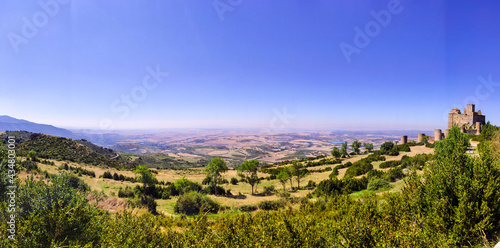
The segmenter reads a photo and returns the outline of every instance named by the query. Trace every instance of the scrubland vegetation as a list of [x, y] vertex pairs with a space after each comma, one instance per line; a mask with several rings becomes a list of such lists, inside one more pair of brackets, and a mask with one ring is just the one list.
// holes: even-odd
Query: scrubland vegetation
[[[132, 171], [117, 171], [124, 165], [108, 166], [92, 176], [92, 167], [82, 168], [73, 164], [84, 159], [73, 156], [71, 152], [47, 153], [52, 148], [44, 141], [23, 144], [16, 167], [26, 175], [26, 179], [16, 179], [18, 208], [16, 222], [17, 230], [15, 242], [7, 238], [7, 221], [10, 217], [6, 195], [1, 195], [0, 218], [0, 247], [270, 247], [488, 247], [500, 238], [500, 173], [499, 152], [500, 130], [491, 125], [483, 129], [483, 134], [472, 139], [481, 141], [474, 156], [467, 154], [470, 137], [453, 127], [448, 138], [435, 143], [434, 154], [401, 155], [420, 144], [413, 143], [397, 146], [390, 142], [385, 143], [375, 152], [370, 144], [353, 143], [354, 155], [347, 154], [347, 144], [332, 151], [332, 157], [321, 157], [284, 162], [262, 166], [255, 160], [248, 161], [231, 171], [220, 157], [212, 159], [203, 170], [204, 177], [183, 177], [168, 181], [160, 180], [160, 173], [145, 166], [135, 166]], [[92, 189], [95, 180], [119, 183], [118, 197], [126, 199], [132, 207], [143, 207], [144, 211], [129, 210], [114, 212], [103, 210], [89, 200], [103, 193]], [[6, 192], [6, 150], [0, 152], [1, 166], [0, 191]], [[160, 201], [171, 201], [173, 213], [168, 215], [157, 210]], [[222, 199], [242, 201], [238, 206], [227, 206]], [[237, 193], [234, 189], [247, 188], [248, 194]], [[90, 159], [88, 165], [106, 167], [101, 163], [94, 163]], [[366, 147], [366, 154], [360, 155], [360, 146]], [[53, 156], [64, 160], [54, 165]], [[37, 149], [35, 144], [42, 144], [47, 150]], [[50, 167], [51, 172], [42, 170], [42, 166]], [[259, 197], [263, 200], [248, 201]]]

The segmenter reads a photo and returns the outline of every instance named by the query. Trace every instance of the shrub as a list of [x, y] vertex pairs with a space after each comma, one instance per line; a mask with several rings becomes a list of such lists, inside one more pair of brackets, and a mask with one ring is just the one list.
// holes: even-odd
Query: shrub
[[359, 191], [367, 188], [368, 180], [365, 176], [360, 179], [350, 178], [346, 178], [341, 180], [336, 178], [324, 180], [319, 183], [316, 189], [313, 193], [317, 196], [333, 196], [345, 193], [347, 194], [351, 193], [355, 191]]
[[230, 184], [237, 185], [239, 181], [238, 180], [237, 178], [233, 177], [232, 177], [230, 181], [232, 183]]
[[380, 151], [383, 153], [384, 153], [393, 149], [394, 145], [394, 143], [390, 141], [386, 142], [381, 145], [381, 147]]
[[316, 183], [314, 181], [310, 180], [309, 179], [307, 186], [306, 184], [306, 188], [315, 188], [316, 187]]
[[90, 187], [82, 180], [73, 174], [65, 173], [63, 173], [67, 178], [69, 186], [75, 189], [82, 191], [86, 191], [90, 189]]
[[154, 198], [152, 196], [146, 195], [141, 197], [141, 201], [142, 205], [147, 207], [149, 211], [150, 212], [154, 214], [158, 213], [157, 212], [156, 209], [157, 205]]
[[131, 187], [128, 187], [124, 189], [119, 189], [118, 193], [118, 197], [123, 198], [135, 197], [135, 196], [134, 192], [129, 188]]
[[393, 182], [399, 179], [401, 179], [405, 176], [402, 170], [402, 168], [398, 167], [397, 168], [393, 168], [386, 172], [385, 177], [386, 180]]
[[[215, 189], [213, 185], [209, 185], [202, 190], [204, 193], [214, 195], [215, 193]], [[219, 195], [226, 195], [227, 193], [227, 192], [224, 188], [220, 186], [216, 186], [218, 196]]]
[[205, 177], [202, 182], [202, 185], [209, 185], [211, 181], [211, 177]]
[[104, 178], [112, 179], [113, 178], [111, 172], [107, 171], [101, 176]]
[[20, 165], [26, 169], [28, 171], [37, 171], [39, 170], [38, 167], [37, 163], [30, 160], [24, 160], [26, 161], [22, 161]]
[[373, 169], [373, 165], [365, 160], [362, 160], [355, 162], [352, 166], [348, 168], [345, 174], [345, 177], [353, 177], [365, 174], [366, 173]]
[[282, 198], [286, 198], [290, 197], [291, 194], [287, 191], [283, 190], [284, 191], [279, 191], [278, 194], [278, 196]]
[[191, 191], [180, 196], [175, 205], [173, 210], [177, 213], [180, 213], [188, 215], [199, 214], [200, 212], [204, 212], [217, 213], [219, 209], [219, 204], [214, 201], [205, 195], [195, 191]]
[[239, 206], [237, 209], [242, 212], [249, 212], [256, 211], [258, 209], [257, 206], [253, 205], [241, 205], [243, 206]]
[[388, 152], [388, 155], [393, 156], [398, 156], [399, 154], [399, 150], [397, 148], [393, 148], [392, 150]]
[[383, 169], [384, 168], [395, 167], [400, 165], [401, 163], [401, 161], [385, 161], [387, 162], [382, 162], [379, 166], [379, 168]]
[[329, 178], [334, 178], [339, 175], [338, 167], [335, 167], [332, 172], [332, 173], [329, 174]]
[[264, 210], [277, 210], [282, 207], [284, 206], [284, 202], [277, 200], [279, 201], [263, 201], [258, 204], [259, 209]]
[[377, 170], [372, 170], [368, 172], [367, 177], [369, 179], [377, 178], [381, 178], [386, 174], [383, 171]]
[[381, 189], [386, 189], [390, 188], [390, 183], [383, 179], [372, 179], [368, 184], [367, 189], [370, 190], [375, 191]]
[[402, 144], [404, 145], [399, 145], [395, 147], [398, 151], [406, 152], [410, 152], [411, 151], [410, 146], [412, 144]]
[[176, 191], [177, 189], [179, 195], [192, 191], [196, 191], [200, 192], [202, 189], [201, 185], [197, 183], [183, 177], [183, 178], [177, 180], [174, 185], [175, 185]]
[[267, 196], [273, 195], [275, 193], [272, 193], [276, 190], [275, 189], [274, 185], [270, 185], [272, 186], [264, 186], [264, 190], [263, 194]]

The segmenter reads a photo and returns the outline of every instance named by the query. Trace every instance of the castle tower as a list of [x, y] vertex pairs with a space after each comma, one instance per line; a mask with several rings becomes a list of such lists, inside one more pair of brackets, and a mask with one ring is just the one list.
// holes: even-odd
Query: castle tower
[[401, 145], [406, 144], [407, 144], [408, 140], [408, 137], [406, 136], [401, 136]]
[[446, 129], [444, 132], [444, 138], [448, 138], [450, 129]]
[[476, 134], [478, 135], [482, 134], [481, 133], [482, 126], [480, 122], [476, 122]]
[[475, 111], [475, 105], [473, 104], [467, 104], [467, 106], [465, 110], [464, 109], [464, 114], [469, 116], [473, 116]]
[[421, 141], [422, 143], [425, 135], [424, 133], [423, 133], [419, 133], [418, 136], [418, 140], [419, 144]]
[[435, 129], [434, 134], [434, 141], [438, 141], [442, 140], [442, 130], [440, 129]]

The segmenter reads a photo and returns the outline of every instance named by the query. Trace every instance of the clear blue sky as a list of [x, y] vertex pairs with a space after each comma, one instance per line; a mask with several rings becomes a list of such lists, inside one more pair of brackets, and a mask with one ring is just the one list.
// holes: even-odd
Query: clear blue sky
[[[382, 1], [322, 0], [315, 1], [279, 0], [162, 1], [69, 1], [41, 0], [44, 6], [35, 1], [3, 1], [0, 10], [0, 92], [1, 114], [64, 127], [99, 129], [110, 125], [114, 128], [226, 127], [330, 129], [421, 129], [446, 128], [448, 110], [474, 101], [492, 123], [500, 124], [500, 53], [500, 1], [435, 1]], [[154, 87], [146, 90], [142, 84], [143, 78], [149, 75], [148, 68], [157, 69], [170, 74]], [[370, 42], [355, 42], [357, 26], [366, 35], [366, 27], [371, 33]], [[349, 62], [340, 45], [347, 44], [357, 51], [349, 56]], [[494, 85], [484, 86], [477, 77], [488, 79], [490, 74]], [[128, 106], [121, 95], [137, 95]], [[372, 13], [390, 13], [390, 21], [385, 14], [377, 20]], [[285, 107], [289, 118], [279, 116]], [[150, 78], [149, 85], [155, 84], [154, 78]]]

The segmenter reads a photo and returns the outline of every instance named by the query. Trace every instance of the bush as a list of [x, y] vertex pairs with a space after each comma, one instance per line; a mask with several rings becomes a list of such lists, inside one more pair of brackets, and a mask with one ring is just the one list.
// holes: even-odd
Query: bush
[[253, 205], [241, 205], [243, 206], [239, 206], [237, 209], [242, 212], [249, 212], [256, 211], [258, 209], [257, 206]]
[[237, 185], [239, 181], [238, 180], [237, 178], [233, 177], [232, 177], [230, 181], [232, 183], [230, 184]]
[[[203, 189], [203, 192], [207, 194], [215, 195], [215, 189], [213, 185], [209, 185]], [[219, 195], [225, 195], [227, 194], [226, 190], [222, 187], [220, 186], [216, 186], [218, 196]]]
[[24, 160], [26, 161], [22, 161], [20, 165], [28, 171], [38, 171], [39, 169], [37, 163], [30, 160]]
[[394, 143], [390, 141], [386, 142], [381, 145], [381, 147], [380, 151], [383, 153], [387, 152], [393, 149], [394, 145]]
[[124, 189], [119, 189], [118, 193], [118, 197], [123, 198], [135, 197], [135, 196], [134, 192], [129, 188], [131, 187], [128, 187]]
[[353, 165], [347, 169], [345, 175], [346, 178], [360, 176], [358, 175], [362, 175], [368, 172], [373, 169], [373, 165], [365, 160], [361, 160], [356, 162]]
[[141, 197], [141, 201], [142, 205], [147, 207], [149, 211], [150, 212], [154, 214], [158, 213], [157, 212], [156, 209], [157, 205], [154, 198], [152, 196], [146, 195]]
[[272, 186], [264, 186], [264, 190], [263, 194], [267, 196], [273, 195], [275, 190], [275, 189], [274, 185], [270, 185]]
[[386, 180], [393, 182], [397, 181], [396, 180], [404, 178], [405, 175], [404, 174], [402, 170], [402, 168], [398, 167], [397, 168], [393, 168], [386, 172], [385, 177]]
[[287, 191], [283, 190], [284, 191], [279, 191], [277, 195], [282, 198], [289, 198], [291, 194]]
[[284, 202], [277, 200], [279, 201], [263, 201], [258, 204], [259, 209], [264, 210], [278, 210], [278, 209], [283, 207], [284, 206]]
[[332, 173], [329, 174], [329, 178], [333, 178], [339, 175], [338, 167], [335, 167], [332, 172]]
[[195, 191], [191, 191], [180, 196], [176, 203], [174, 207], [174, 212], [189, 215], [200, 214], [198, 213], [204, 212], [217, 213], [219, 209], [220, 205], [205, 195]]
[[395, 167], [400, 165], [401, 163], [401, 161], [385, 161], [387, 162], [382, 162], [379, 166], [379, 168], [383, 169], [384, 168]]
[[383, 179], [372, 179], [368, 184], [367, 189], [370, 190], [375, 191], [381, 189], [386, 189], [390, 188], [390, 183]]
[[112, 179], [113, 177], [111, 173], [112, 172], [107, 171], [101, 176], [104, 178]]
[[391, 156], [398, 156], [400, 154], [398, 149], [396, 148], [394, 148], [387, 153], [387, 154]]
[[75, 189], [82, 191], [87, 191], [91, 188], [85, 182], [73, 174], [71, 174], [64, 172], [66, 173], [63, 173], [67, 178], [69, 185], [70, 186]]
[[307, 186], [306, 184], [306, 188], [315, 188], [316, 187], [316, 183], [314, 181], [310, 180], [309, 179]]
[[324, 180], [319, 183], [316, 189], [313, 193], [317, 196], [333, 196], [341, 194], [349, 194], [353, 192], [363, 190], [367, 188], [368, 180], [365, 176], [360, 179], [350, 178], [345, 178], [341, 180], [336, 178]]
[[367, 177], [369, 179], [377, 178], [381, 178], [385, 175], [384, 171], [378, 170], [372, 170], [368, 172]]
[[202, 182], [202, 185], [209, 185], [211, 181], [211, 177], [205, 177]]
[[174, 185], [175, 185], [176, 191], [177, 189], [179, 195], [192, 191], [198, 191], [198, 192], [202, 191], [202, 189], [201, 185], [197, 183], [183, 177], [183, 178], [177, 180]]

